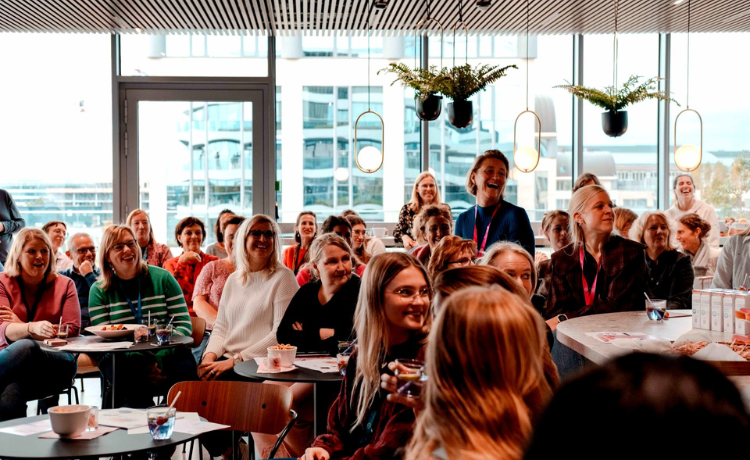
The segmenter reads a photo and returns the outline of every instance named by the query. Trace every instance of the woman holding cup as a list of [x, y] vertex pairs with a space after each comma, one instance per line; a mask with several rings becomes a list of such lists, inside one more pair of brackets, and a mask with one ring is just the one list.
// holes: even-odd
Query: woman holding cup
[[388, 369], [382, 364], [397, 359], [414, 359], [423, 361], [426, 338], [431, 322], [430, 304], [432, 296], [429, 278], [423, 266], [413, 257], [404, 253], [386, 253], [373, 257], [366, 271], [355, 314], [354, 325], [357, 337], [357, 345], [349, 360], [339, 395], [330, 410], [328, 420], [328, 432], [318, 437], [302, 458], [306, 460], [327, 460], [334, 456], [351, 456], [357, 458], [390, 459], [409, 441], [415, 418], [414, 410], [406, 406], [389, 401], [380, 390], [380, 375]]

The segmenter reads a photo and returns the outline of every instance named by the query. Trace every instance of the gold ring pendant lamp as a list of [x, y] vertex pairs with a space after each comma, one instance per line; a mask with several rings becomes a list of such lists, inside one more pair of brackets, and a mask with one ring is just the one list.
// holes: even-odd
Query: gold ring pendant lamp
[[[364, 173], [371, 174], [379, 170], [382, 166], [384, 158], [384, 134], [385, 130], [383, 118], [376, 112], [371, 110], [370, 99], [371, 86], [370, 85], [370, 38], [371, 34], [370, 15], [374, 5], [370, 4], [368, 12], [368, 55], [367, 59], [368, 63], [367, 68], [368, 90], [368, 109], [359, 115], [356, 120], [354, 127], [354, 157], [357, 168]], [[363, 116], [369, 114], [374, 114], [380, 120], [381, 128], [381, 148], [379, 149], [372, 145], [366, 145], [360, 151], [358, 147], [359, 131], [359, 123]]]
[[[687, 48], [687, 87], [686, 96], [687, 94], [686, 108], [679, 113], [675, 119], [674, 134], [674, 157], [675, 165], [681, 170], [687, 172], [691, 172], [697, 169], [700, 165], [702, 161], [703, 127], [702, 122], [702, 118], [697, 111], [689, 108], [689, 44], [690, 22], [690, 0], [688, 0]], [[690, 144], [685, 144], [678, 148], [677, 137], [677, 133], [678, 121], [681, 115], [686, 112], [692, 112], [697, 116], [699, 121], [700, 145], [698, 148]]]
[[[541, 147], [541, 134], [542, 130], [540, 117], [533, 111], [529, 109], [529, 13], [529, 0], [527, 0], [526, 49], [526, 65], [527, 69], [526, 90], [526, 110], [521, 112], [517, 117], [514, 124], [514, 137], [513, 146], [514, 164], [518, 171], [526, 173], [532, 172], [538, 165], [540, 157]], [[532, 114], [536, 119], [538, 128], [537, 135], [536, 150], [533, 146], [528, 146], [518, 147], [517, 138], [517, 134], [518, 120], [525, 114]]]

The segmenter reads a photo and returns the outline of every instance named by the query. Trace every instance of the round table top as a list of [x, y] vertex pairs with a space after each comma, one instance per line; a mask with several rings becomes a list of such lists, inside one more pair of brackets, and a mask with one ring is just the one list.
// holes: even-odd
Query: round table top
[[234, 367], [234, 371], [241, 376], [249, 378], [276, 381], [308, 383], [327, 382], [339, 382], [343, 378], [340, 373], [323, 373], [297, 366], [296, 370], [290, 372], [278, 373], [258, 373], [258, 364], [253, 360], [249, 360], [241, 363]]
[[[161, 345], [157, 345], [157, 341], [155, 337], [147, 342], [135, 343], [131, 346], [127, 348], [109, 349], [100, 351], [103, 353], [118, 353], [148, 351], [157, 351], [161, 349], [173, 348], [181, 346], [187, 346], [193, 344], [193, 339], [189, 336], [185, 336], [174, 334], [169, 344]], [[117, 340], [109, 341], [96, 336], [81, 336], [67, 339], [69, 344], [82, 343], [87, 343], [91, 342], [96, 343], [116, 342]], [[53, 351], [59, 350], [59, 348], [51, 347], [42, 344], [43, 348]], [[67, 351], [75, 354], [78, 351]], [[92, 352], [96, 350], [86, 350], [86, 352]], [[128, 341], [126, 340], [119, 340], [120, 341]]]
[[[129, 435], [127, 430], [119, 429], [91, 440], [39, 439], [42, 433], [25, 436], [14, 435], [0, 432], [0, 458], [17, 458], [54, 459], [96, 457], [105, 457], [143, 451], [180, 444], [194, 439], [200, 436], [174, 432], [170, 440], [160, 441], [154, 441], [149, 433]], [[16, 419], [0, 423], [0, 428], [31, 423], [42, 420], [47, 419], [48, 415], [39, 416]]]

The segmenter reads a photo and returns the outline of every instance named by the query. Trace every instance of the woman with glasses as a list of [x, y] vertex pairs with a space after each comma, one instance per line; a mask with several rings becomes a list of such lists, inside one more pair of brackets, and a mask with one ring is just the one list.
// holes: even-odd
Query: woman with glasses
[[149, 265], [163, 267], [167, 261], [174, 258], [168, 246], [155, 241], [153, 229], [151, 225], [149, 216], [144, 210], [138, 209], [131, 211], [127, 218], [126, 223], [134, 233], [139, 247], [141, 251], [142, 259]]
[[230, 275], [225, 284], [212, 334], [198, 370], [201, 380], [245, 380], [232, 371], [234, 366], [243, 361], [267, 355], [267, 347], [277, 345], [276, 332], [290, 302], [298, 288], [293, 272], [280, 263], [279, 227], [270, 217], [260, 214], [244, 221], [237, 231], [233, 250], [236, 267], [235, 272]]
[[385, 253], [386, 249], [384, 243], [378, 238], [372, 237], [368, 237], [366, 233], [367, 229], [365, 221], [353, 211], [349, 211], [352, 213], [345, 216], [352, 227], [352, 247], [354, 254], [363, 264], [367, 264], [373, 256], [381, 253]]
[[466, 240], [456, 236], [446, 236], [437, 244], [427, 267], [430, 277], [433, 282], [438, 274], [446, 270], [474, 265], [476, 254], [476, 243], [471, 240]]
[[[192, 335], [192, 326], [181, 288], [172, 275], [164, 269], [146, 264], [141, 257], [141, 252], [135, 234], [129, 226], [115, 225], [105, 229], [101, 242], [98, 262], [101, 272], [100, 280], [90, 289], [89, 308], [92, 325], [137, 324], [148, 320], [166, 323], [171, 322], [174, 334], [188, 336]], [[196, 378], [195, 362], [189, 350], [182, 347], [146, 353], [129, 353], [117, 357], [115, 406], [152, 407], [154, 395], [165, 395], [173, 383]], [[111, 356], [106, 356], [98, 363], [103, 375], [112, 383], [113, 365]], [[106, 398], [104, 402], [109, 403], [110, 398]]]
[[380, 391], [380, 376], [389, 369], [383, 364], [398, 359], [411, 359], [424, 360], [424, 350], [431, 320], [430, 304], [432, 296], [429, 278], [423, 266], [413, 257], [405, 253], [387, 253], [374, 256], [366, 270], [355, 313], [354, 326], [357, 337], [357, 345], [349, 360], [339, 394], [328, 415], [328, 432], [318, 437], [304, 455], [304, 460], [327, 460], [331, 458], [393, 459], [411, 437], [415, 416], [413, 409], [386, 399], [386, 394]]

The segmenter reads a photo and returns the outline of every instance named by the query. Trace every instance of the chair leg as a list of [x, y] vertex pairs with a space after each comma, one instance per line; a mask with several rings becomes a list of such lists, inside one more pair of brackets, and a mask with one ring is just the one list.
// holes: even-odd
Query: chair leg
[[78, 380], [80, 380], [81, 389], [80, 392], [83, 393], [85, 391], [84, 386], [84, 378], [82, 377]]
[[[194, 440], [191, 440], [190, 444], [190, 448], [188, 456], [188, 460], [192, 460], [193, 449], [194, 445]], [[185, 451], [185, 447], [187, 447], [187, 444], [184, 444], [183, 450], [183, 454]], [[200, 450], [199, 453], [200, 455]]]
[[[71, 386], [71, 389], [75, 396], [75, 400], [77, 405], [80, 404], [79, 396], [77, 388], [75, 386]], [[70, 392], [69, 394], [69, 401], [70, 399]]]

